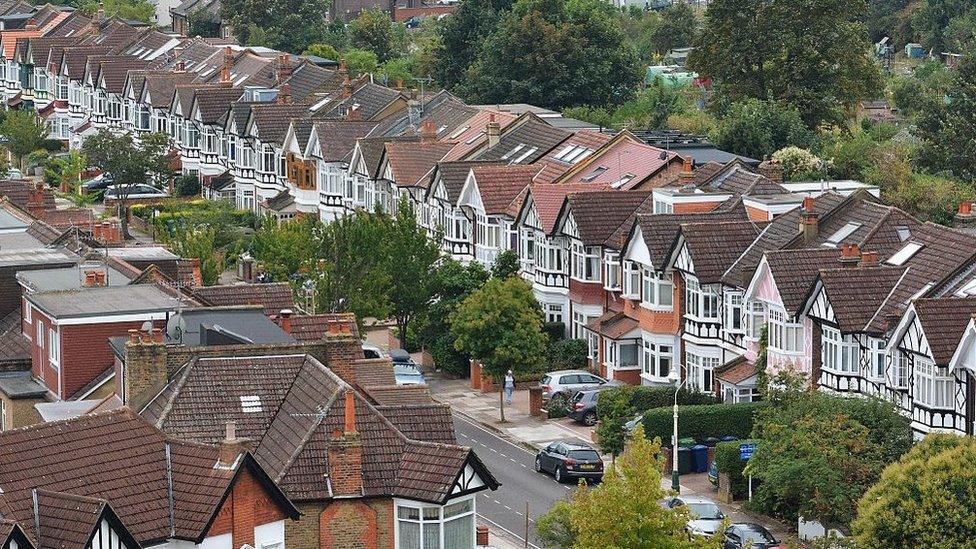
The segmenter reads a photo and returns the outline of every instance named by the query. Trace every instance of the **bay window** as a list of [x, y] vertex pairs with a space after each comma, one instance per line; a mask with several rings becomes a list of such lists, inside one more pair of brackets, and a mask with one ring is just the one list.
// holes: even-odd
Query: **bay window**
[[539, 253], [537, 266], [541, 269], [552, 272], [563, 272], [562, 253], [562, 248], [557, 244], [548, 239], [544, 238], [537, 242], [539, 249]]
[[869, 368], [869, 377], [875, 380], [883, 380], [885, 373], [887, 358], [887, 353], [884, 343], [881, 339], [873, 338], [869, 342], [871, 357], [871, 362]]
[[669, 310], [673, 308], [673, 281], [666, 275], [645, 267], [642, 271], [643, 288], [641, 299], [641, 304], [647, 308]]
[[858, 346], [851, 336], [841, 334], [837, 329], [825, 326], [822, 330], [822, 360], [823, 368], [836, 373], [851, 374], [857, 373], [858, 368], [859, 350]]
[[686, 357], [688, 381], [688, 385], [691, 389], [706, 393], [714, 393], [713, 381], [714, 371], [719, 365], [718, 358], [700, 356], [691, 352], [687, 352]]
[[479, 214], [477, 218], [478, 222], [478, 244], [484, 247], [496, 249], [500, 247], [501, 241], [501, 227], [497, 218], [487, 216]]
[[639, 366], [639, 347], [637, 341], [630, 341], [628, 342], [621, 342], [617, 344], [619, 347], [619, 367], [635, 367]]
[[185, 132], [186, 137], [184, 145], [189, 148], [199, 148], [199, 143], [200, 139], [199, 134], [199, 129], [196, 124], [190, 121], [186, 121]]
[[768, 344], [769, 348], [782, 353], [802, 353], [804, 344], [803, 337], [803, 325], [795, 322], [792, 317], [788, 317], [782, 309], [770, 308], [768, 316], [769, 329], [768, 340]]
[[904, 389], [908, 387], [908, 374], [909, 370], [908, 357], [904, 352], [895, 349], [892, 360], [891, 383], [892, 387]]
[[584, 246], [579, 241], [573, 243], [572, 247], [573, 269], [572, 275], [574, 279], [590, 282], [600, 282], [600, 248], [593, 246]]
[[612, 252], [607, 252], [604, 257], [604, 261], [606, 268], [604, 282], [604, 288], [608, 290], [619, 290], [621, 287], [621, 281], [620, 277], [621, 273], [620, 255]]
[[940, 368], [929, 358], [916, 355], [914, 360], [913, 387], [912, 392], [914, 400], [919, 404], [930, 408], [949, 409], [953, 408], [953, 396], [954, 379], [950, 372], [947, 368]]
[[674, 348], [672, 345], [655, 343], [646, 339], [642, 339], [643, 352], [642, 353], [642, 370], [644, 374], [650, 377], [658, 379], [668, 379], [671, 372]]
[[[122, 104], [120, 98], [113, 93], [108, 99], [108, 107], [107, 118], [114, 120], [122, 120]], [[100, 92], [100, 102], [102, 95]]]
[[430, 506], [417, 503], [397, 502], [396, 507], [397, 520], [396, 525], [397, 544], [398, 549], [471, 549], [475, 543], [474, 500], [470, 498], [441, 506]]
[[719, 290], [717, 285], [713, 284], [701, 285], [697, 279], [689, 277], [686, 284], [686, 300], [687, 314], [693, 317], [700, 319], [716, 321], [720, 319], [719, 308]]
[[561, 304], [554, 304], [550, 303], [545, 305], [544, 309], [546, 322], [551, 323], [559, 323], [563, 322], [563, 308]]
[[205, 126], [203, 130], [203, 151], [207, 153], [217, 153], [217, 137], [215, 131], [212, 127]]
[[261, 171], [268, 173], [274, 173], [276, 169], [275, 164], [275, 154], [273, 149], [270, 145], [265, 145], [262, 150], [262, 156]]
[[58, 77], [57, 82], [57, 99], [62, 100], [69, 100], [68, 81], [66, 78], [62, 77]]
[[765, 325], [765, 307], [763, 303], [759, 301], [750, 301], [746, 304], [745, 313], [746, 317], [745, 321], [746, 337], [750, 339], [757, 340], [760, 338], [762, 330]]
[[639, 265], [632, 261], [624, 261], [623, 297], [631, 299], [638, 299], [640, 296], [640, 289], [641, 269]]
[[534, 266], [535, 260], [535, 229], [531, 228], [523, 228], [521, 241], [519, 249], [520, 251], [520, 257], [523, 263], [525, 269]]
[[743, 294], [735, 292], [727, 294], [726, 305], [726, 311], [725, 326], [727, 331], [735, 333], [741, 333], [744, 331], [743, 312]]

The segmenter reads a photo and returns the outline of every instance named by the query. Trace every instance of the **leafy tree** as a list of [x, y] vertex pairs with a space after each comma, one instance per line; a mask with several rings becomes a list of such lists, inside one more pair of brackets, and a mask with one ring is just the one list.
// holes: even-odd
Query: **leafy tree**
[[[323, 227], [315, 220], [315, 241], [306, 253], [313, 253], [317, 259], [313, 268], [317, 311], [328, 312], [354, 312], [359, 320], [367, 317], [386, 318], [389, 313], [388, 289], [390, 284], [388, 269], [381, 268], [390, 219], [385, 214], [374, 215], [358, 212], [353, 215], [342, 217]], [[375, 250], [365, 254], [364, 250]], [[315, 259], [306, 259], [309, 263]]]
[[491, 268], [491, 277], [504, 279], [512, 276], [517, 276], [521, 267], [518, 255], [514, 250], [505, 250], [497, 256]]
[[807, 180], [821, 178], [824, 176], [823, 170], [825, 166], [824, 161], [808, 150], [794, 146], [789, 146], [773, 153], [772, 159], [779, 162], [783, 169], [784, 178], [788, 180]]
[[349, 49], [344, 52], [344, 57], [347, 69], [352, 77], [375, 72], [379, 63], [377, 55], [371, 51], [358, 49]]
[[944, 100], [928, 103], [917, 118], [917, 135], [922, 141], [917, 161], [934, 172], [943, 170], [971, 184], [976, 183], [976, 140], [972, 139], [972, 129], [976, 124], [976, 47], [968, 52], [952, 75]]
[[171, 172], [169, 164], [170, 139], [165, 133], [151, 133], [140, 137], [137, 143], [129, 133], [116, 134], [104, 128], [86, 140], [83, 149], [85, 155], [93, 165], [100, 167], [114, 176], [118, 190], [118, 211], [123, 235], [128, 239], [128, 197], [135, 186], [143, 184], [160, 184]]
[[697, 26], [697, 19], [691, 6], [687, 2], [680, 1], [671, 4], [662, 11], [660, 22], [653, 30], [650, 35], [650, 40], [655, 52], [662, 55], [675, 48], [690, 46], [694, 40]]
[[669, 117], [673, 114], [685, 111], [689, 106], [682, 95], [682, 91], [670, 87], [659, 82], [655, 82], [638, 92], [635, 97], [621, 104], [614, 112], [612, 116], [612, 126], [617, 127], [659, 129], [665, 128]]
[[903, 31], [899, 32], [903, 24], [901, 20], [901, 13], [907, 6], [910, 0], [868, 0], [866, 13], [864, 19], [871, 42], [876, 43], [886, 36], [893, 39], [900, 38], [894, 42], [899, 47], [904, 45], [902, 39]]
[[348, 30], [351, 43], [354, 47], [375, 53], [379, 61], [384, 62], [396, 56], [398, 48], [394, 30], [394, 25], [388, 14], [379, 10], [365, 10], [349, 23]]
[[201, 185], [199, 177], [195, 175], [184, 175], [177, 179], [174, 186], [175, 193], [177, 196], [184, 197], [196, 196], [200, 194], [201, 189]]
[[642, 77], [632, 49], [624, 46], [620, 25], [611, 5], [599, 0], [517, 0], [511, 11], [503, 15], [498, 26], [486, 39], [477, 60], [468, 72], [462, 92], [477, 101], [492, 103], [524, 102], [557, 109], [569, 106], [617, 103], [623, 101]]
[[945, 225], [951, 225], [959, 203], [965, 200], [973, 200], [976, 196], [976, 189], [971, 185], [964, 184], [951, 178], [940, 175], [917, 174], [911, 173], [908, 178], [893, 190], [883, 194], [885, 198], [905, 211], [922, 219]]
[[326, 23], [325, 18], [330, 6], [329, 0], [223, 0], [221, 4], [223, 17], [231, 22], [240, 41], [248, 45], [260, 45], [290, 52], [302, 52], [312, 44], [325, 42], [329, 28]]
[[553, 371], [567, 369], [584, 369], [587, 365], [588, 344], [586, 340], [580, 339], [563, 339], [556, 341], [550, 341], [546, 351], [545, 366], [547, 371]]
[[152, 23], [155, 18], [155, 6], [146, 0], [104, 0], [99, 2], [86, 2], [81, 7], [85, 13], [93, 14], [100, 9], [104, 9], [104, 13], [105, 17], [119, 17], [125, 19], [141, 21], [147, 23]]
[[0, 124], [0, 132], [7, 140], [6, 147], [17, 161], [18, 166], [22, 171], [25, 167], [24, 160], [31, 153], [42, 148], [50, 132], [49, 126], [38, 118], [35, 112], [27, 110], [16, 110], [8, 113]]
[[[492, 279], [465, 299], [450, 317], [451, 331], [455, 338], [455, 348], [468, 354], [482, 364], [483, 371], [500, 385], [508, 369], [514, 372], [533, 371], [540, 367], [543, 359], [542, 352], [546, 343], [546, 337], [542, 330], [542, 316], [530, 286], [517, 276], [504, 279]], [[505, 423], [503, 391], [499, 391], [501, 421]]]
[[190, 36], [199, 36], [203, 37], [216, 38], [220, 37], [220, 21], [218, 17], [204, 9], [198, 9], [188, 13], [188, 29], [187, 34]]
[[407, 197], [403, 197], [398, 205], [396, 214], [392, 218], [387, 228], [385, 241], [381, 253], [380, 270], [390, 285], [387, 292], [390, 304], [390, 314], [396, 322], [401, 346], [406, 346], [406, 338], [411, 321], [428, 309], [436, 294], [438, 280], [435, 270], [440, 258], [440, 247], [441, 237], [438, 233], [432, 238], [423, 227], [418, 225], [416, 216], [410, 206]]
[[913, 17], [912, 26], [921, 37], [923, 46], [934, 51], [936, 55], [949, 51], [960, 44], [954, 42], [950, 37], [949, 33], [954, 21], [961, 20], [967, 17], [973, 10], [973, 4], [968, 0], [924, 0]]
[[326, 59], [337, 61], [341, 58], [341, 55], [335, 47], [327, 43], [317, 43], [311, 45], [304, 50], [303, 55], [308, 55], [317, 56]]
[[548, 515], [540, 519], [540, 534], [555, 547], [579, 549], [610, 547], [622, 549], [667, 548], [671, 549], [716, 548], [720, 546], [718, 540], [707, 538], [690, 538], [685, 529], [689, 516], [685, 508], [665, 509], [660, 502], [668, 493], [661, 487], [661, 472], [660, 443], [646, 440], [642, 427], [639, 427], [625, 450], [607, 470], [600, 485], [590, 490], [582, 484], [571, 496], [569, 503], [558, 506]]
[[612, 114], [604, 107], [598, 107], [581, 106], [577, 107], [570, 107], [562, 110], [563, 116], [580, 120], [600, 126], [602, 128], [607, 128], [611, 127], [612, 121]]
[[198, 227], [181, 230], [176, 237], [170, 241], [171, 250], [181, 257], [199, 259], [201, 274], [204, 285], [213, 285], [217, 283], [220, 275], [226, 267], [226, 254], [218, 248], [216, 242], [218, 229], [210, 227]]
[[412, 59], [406, 58], [395, 58], [387, 61], [378, 67], [376, 72], [378, 76], [382, 78], [388, 86], [392, 87], [396, 86], [398, 82], [406, 86], [412, 85], [414, 77], [412, 63]]
[[690, 67], [703, 76], [713, 80], [719, 93], [734, 101], [751, 98], [778, 100], [795, 107], [809, 126], [815, 127], [825, 122], [840, 122], [859, 100], [872, 96], [881, 88], [880, 73], [869, 53], [870, 47], [865, 26], [860, 21], [866, 9], [865, 0], [809, 0], [799, 9], [795, 0], [716, 0], [710, 3], [706, 12], [704, 30], [698, 37], [689, 59]]
[[63, 193], [76, 190], [80, 193], [81, 174], [84, 172], [87, 166], [87, 160], [76, 150], [72, 150], [65, 156], [55, 159], [60, 186]]
[[858, 505], [858, 516], [852, 525], [858, 548], [877, 549], [895, 547], [969, 547], [976, 538], [976, 442], [973, 438], [944, 434], [930, 434], [897, 462], [890, 465], [882, 472], [879, 481], [864, 494]]
[[478, 58], [482, 45], [488, 36], [496, 27], [502, 14], [511, 7], [512, 0], [466, 0], [445, 20], [440, 32], [440, 40], [434, 77], [447, 88], [454, 88], [465, 82], [468, 69]]
[[795, 108], [779, 102], [754, 99], [748, 99], [744, 101], [733, 103], [725, 117], [720, 122], [714, 137], [716, 145], [720, 148], [741, 155], [759, 159], [765, 158], [778, 150], [791, 145], [803, 148], [809, 147], [813, 140], [813, 134], [805, 125], [799, 113]]

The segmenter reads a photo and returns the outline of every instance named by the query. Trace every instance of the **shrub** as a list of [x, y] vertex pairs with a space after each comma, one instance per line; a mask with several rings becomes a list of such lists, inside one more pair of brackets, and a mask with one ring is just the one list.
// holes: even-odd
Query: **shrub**
[[[699, 441], [712, 437], [720, 437], [730, 435], [740, 438], [748, 437], [752, 431], [756, 412], [768, 405], [760, 402], [756, 403], [702, 405], [683, 406], [679, 410], [679, 438], [691, 437]], [[643, 422], [648, 438], [660, 437], [663, 442], [669, 440], [673, 433], [672, 410], [669, 406], [650, 410], [645, 413]]]
[[564, 339], [551, 341], [546, 352], [546, 371], [553, 371], [567, 369], [585, 369], [587, 366], [588, 345], [585, 340], [577, 339]]
[[194, 175], [184, 175], [177, 179], [175, 185], [175, 192], [178, 197], [185, 197], [196, 196], [200, 194], [201, 186], [199, 178]]
[[[601, 448], [605, 453], [618, 454], [623, 450], [624, 440], [623, 425], [637, 414], [649, 410], [673, 405], [675, 394], [673, 387], [626, 386], [602, 391], [598, 397], [597, 412], [601, 422], [597, 429]], [[717, 404], [720, 400], [708, 394], [680, 389], [677, 396], [679, 405], [696, 405]]]
[[546, 322], [543, 326], [543, 330], [546, 334], [551, 342], [561, 340], [565, 338], [565, 324], [561, 322]]
[[747, 461], [740, 460], [740, 445], [748, 443], [758, 443], [759, 441], [755, 439], [747, 439], [720, 443], [716, 447], [715, 458], [719, 472], [728, 474], [732, 494], [735, 499], [741, 499], [747, 495], [748, 491], [748, 483], [747, 478], [743, 473]]

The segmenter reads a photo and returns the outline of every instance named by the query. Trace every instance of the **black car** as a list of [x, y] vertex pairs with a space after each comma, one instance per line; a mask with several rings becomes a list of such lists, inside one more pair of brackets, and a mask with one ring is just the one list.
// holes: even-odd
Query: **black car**
[[390, 358], [394, 365], [407, 365], [416, 367], [416, 364], [410, 354], [406, 351], [402, 349], [391, 349], [389, 352]]
[[90, 180], [83, 183], [82, 188], [85, 193], [100, 190], [106, 190], [110, 186], [115, 184], [114, 177], [108, 172], [101, 174]]
[[596, 389], [578, 391], [569, 403], [567, 416], [579, 423], [589, 426], [595, 425], [598, 419], [597, 414], [597, 404], [598, 396], [601, 390]]
[[578, 478], [583, 478], [596, 481], [602, 479], [604, 471], [604, 465], [599, 453], [590, 446], [582, 443], [564, 442], [553, 442], [537, 454], [535, 461], [535, 470], [539, 472], [547, 472], [553, 474], [556, 482], [563, 482], [567, 479]]
[[764, 526], [752, 523], [737, 523], [729, 526], [725, 531], [723, 549], [743, 549], [747, 548], [758, 549], [785, 549], [786, 546], [781, 544]]

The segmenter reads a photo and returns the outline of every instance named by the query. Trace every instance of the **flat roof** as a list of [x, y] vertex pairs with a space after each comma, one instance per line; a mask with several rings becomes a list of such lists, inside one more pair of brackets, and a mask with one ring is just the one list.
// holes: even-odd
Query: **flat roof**
[[29, 225], [23, 220], [4, 209], [0, 207], [0, 231], [16, 230], [17, 229], [25, 230]]
[[91, 400], [78, 400], [74, 401], [63, 401], [39, 403], [34, 405], [38, 412], [44, 422], [49, 422], [70, 419], [82, 416], [97, 405], [101, 401]]
[[133, 314], [158, 312], [176, 309], [179, 304], [177, 299], [171, 296], [155, 285], [141, 285], [136, 285], [73, 289], [29, 294], [26, 298], [44, 312], [58, 319], [99, 315]]
[[[80, 288], [84, 287], [84, 271], [89, 269], [80, 266], [62, 268], [22, 271], [17, 273], [18, 280], [36, 292], [42, 292]], [[97, 269], [103, 269], [106, 273], [106, 281], [108, 286], [119, 286], [128, 285], [130, 281], [123, 273], [109, 266], [98, 266]]]
[[[184, 309], [179, 317], [171, 318], [167, 331], [168, 339], [189, 346], [206, 345], [203, 332], [207, 329], [237, 338], [245, 339], [249, 342], [257, 344], [294, 343], [295, 339], [267, 317], [262, 306], [228, 307]], [[179, 325], [182, 320], [179, 333], [175, 328]]]
[[41, 397], [47, 394], [47, 389], [42, 385], [33, 379], [29, 371], [18, 371], [14, 372], [6, 372], [0, 373], [0, 390], [10, 398], [12, 399]]
[[124, 260], [175, 260], [180, 258], [168, 249], [161, 246], [135, 246], [133, 247], [107, 248], [105, 251], [108, 256], [113, 257], [120, 258]]
[[[13, 266], [21, 266], [58, 263], [72, 263], [78, 260], [78, 256], [62, 248], [27, 247], [19, 248], [7, 248], [8, 240], [4, 237], [12, 235], [0, 235], [0, 267]], [[25, 238], [36, 240], [24, 234]]]

